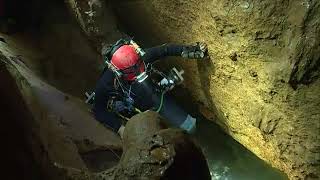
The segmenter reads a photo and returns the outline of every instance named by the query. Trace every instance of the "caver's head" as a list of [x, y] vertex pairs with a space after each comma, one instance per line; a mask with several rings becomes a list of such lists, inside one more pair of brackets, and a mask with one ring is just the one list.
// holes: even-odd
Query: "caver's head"
[[144, 52], [134, 41], [125, 39], [120, 39], [120, 40], [110, 47], [107, 47], [106, 50], [102, 50], [102, 54], [106, 59], [106, 61], [114, 72], [119, 76], [125, 80], [130, 81], [141, 81], [141, 77], [142, 79], [146, 77], [147, 77], [146, 72], [145, 64], [142, 59]]
[[122, 46], [115, 50], [111, 58], [111, 64], [118, 69], [121, 73], [124, 80], [132, 81], [136, 80], [137, 76], [138, 76], [142, 73], [145, 72], [145, 65], [136, 49], [131, 45], [122, 45]]

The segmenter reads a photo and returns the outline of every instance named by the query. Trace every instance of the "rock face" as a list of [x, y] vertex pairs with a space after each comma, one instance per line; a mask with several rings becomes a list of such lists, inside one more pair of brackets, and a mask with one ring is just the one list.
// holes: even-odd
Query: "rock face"
[[62, 166], [58, 166], [60, 174], [64, 175], [68, 180], [110, 180], [153, 179], [184, 179], [189, 180], [200, 179], [207, 180], [211, 179], [210, 172], [205, 158], [201, 150], [191, 139], [189, 135], [178, 129], [161, 129], [160, 120], [162, 118], [157, 112], [148, 111], [139, 114], [131, 118], [128, 123], [125, 130], [125, 136], [122, 142], [125, 144], [121, 158], [118, 164], [112, 168], [95, 173], [86, 170], [66, 167]]
[[291, 1], [285, 0], [264, 1], [252, 0], [242, 1], [192, 0], [188, 1], [176, 0], [148, 0], [143, 1], [130, 1], [114, 2], [113, 6], [119, 21], [130, 35], [147, 44], [159, 44], [168, 42], [183, 43], [190, 43], [198, 41], [204, 41], [208, 43], [211, 57], [211, 61], [194, 61], [172, 60], [167, 62], [171, 65], [178, 65], [186, 70], [185, 85], [194, 99], [217, 115], [217, 121], [230, 135], [257, 155], [274, 166], [286, 172], [291, 179], [316, 179], [320, 177], [320, 95], [319, 65], [320, 47], [320, 2], [316, 0]]
[[[0, 68], [1, 76], [0, 81], [3, 85], [0, 89], [2, 95], [1, 108], [6, 113], [2, 113], [2, 118], [7, 119], [7, 123], [3, 123], [4, 138], [8, 140], [4, 143], [4, 154], [6, 158], [4, 163], [8, 165], [5, 170], [4, 176], [10, 179], [65, 179], [64, 175], [59, 174], [57, 166], [87, 170], [87, 166], [81, 156], [82, 153], [93, 152], [97, 150], [112, 151], [121, 149], [122, 145], [119, 137], [110, 130], [105, 128], [95, 120], [82, 100], [81, 100], [58, 90], [36, 76], [28, 67], [30, 58], [38, 55], [36, 52], [30, 53], [30, 49], [26, 48], [22, 49], [12, 46], [15, 42], [10, 38], [5, 36], [8, 43], [0, 42]], [[22, 173], [15, 173], [18, 171]]]
[[66, 3], [70, 10], [70, 11], [78, 22], [81, 28], [88, 38], [98, 51], [103, 43], [111, 44], [118, 40], [124, 34], [119, 31], [112, 9], [111, 5], [110, 5], [109, 1], [97, 0], [88, 0], [84, 1], [72, 0], [65, 0]]
[[157, 113], [152, 111], [146, 111], [148, 112], [141, 113], [132, 117], [127, 124], [124, 133], [123, 143], [125, 144], [122, 157], [112, 176], [108, 179], [156, 179], [184, 179], [188, 180], [199, 179], [207, 180], [211, 179], [210, 173], [204, 156], [200, 148], [195, 145], [188, 135], [180, 130], [176, 129], [163, 129], [160, 124], [163, 120], [161, 116]]

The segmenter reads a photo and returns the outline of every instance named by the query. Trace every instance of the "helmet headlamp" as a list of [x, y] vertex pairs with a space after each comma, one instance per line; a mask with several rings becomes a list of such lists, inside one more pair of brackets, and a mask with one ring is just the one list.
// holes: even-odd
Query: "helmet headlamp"
[[136, 77], [136, 81], [140, 83], [141, 83], [148, 78], [148, 74], [146, 72], [142, 72], [141, 74]]

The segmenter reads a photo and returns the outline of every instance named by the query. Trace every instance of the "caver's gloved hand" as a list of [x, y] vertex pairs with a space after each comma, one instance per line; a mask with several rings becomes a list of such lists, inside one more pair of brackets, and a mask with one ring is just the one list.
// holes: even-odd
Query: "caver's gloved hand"
[[185, 58], [198, 59], [203, 59], [207, 57], [208, 57], [208, 51], [207, 44], [203, 42], [197, 42], [196, 45], [192, 46], [188, 46], [184, 47], [182, 52], [181, 55], [181, 56]]
[[191, 134], [195, 133], [196, 129], [196, 122], [197, 120], [191, 116], [189, 114], [186, 119], [180, 126], [180, 128], [185, 130], [190, 134]]
[[133, 104], [134, 102], [132, 98], [127, 98], [123, 101], [114, 101], [113, 103], [113, 107], [112, 107], [115, 112], [121, 112], [125, 110], [131, 111], [135, 109], [134, 108]]
[[118, 112], [124, 111], [126, 108], [127, 110], [127, 108], [124, 102], [120, 101], [115, 101], [114, 100], [113, 105], [112, 107], [113, 111]]
[[128, 97], [125, 99], [126, 109], [131, 112], [132, 111], [134, 110], [134, 105], [133, 107], [134, 101], [131, 97]]

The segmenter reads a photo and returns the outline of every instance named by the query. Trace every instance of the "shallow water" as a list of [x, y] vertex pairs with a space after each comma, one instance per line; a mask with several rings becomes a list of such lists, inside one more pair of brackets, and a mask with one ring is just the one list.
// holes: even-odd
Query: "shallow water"
[[288, 179], [285, 174], [267, 164], [245, 148], [229, 136], [224, 133], [217, 125], [210, 121], [206, 120], [200, 120], [197, 127], [197, 130], [194, 136], [196, 140], [202, 148], [203, 151], [207, 159], [212, 179], [223, 180], [284, 180]]

